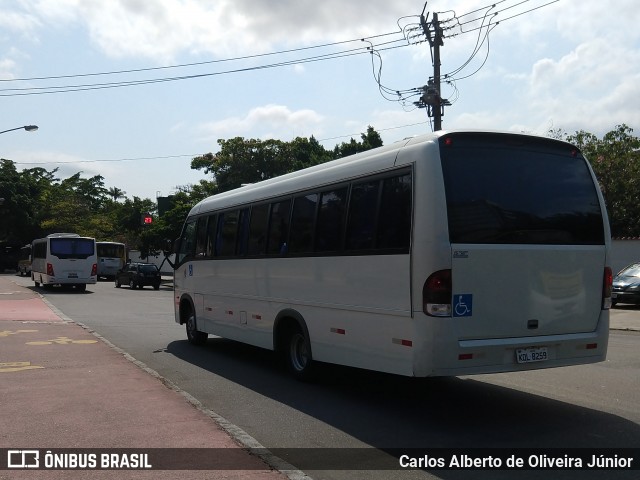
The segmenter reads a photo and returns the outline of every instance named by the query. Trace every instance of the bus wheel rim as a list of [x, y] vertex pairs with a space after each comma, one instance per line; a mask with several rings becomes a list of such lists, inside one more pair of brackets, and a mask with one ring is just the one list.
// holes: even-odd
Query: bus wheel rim
[[297, 371], [302, 371], [307, 367], [309, 360], [309, 354], [305, 338], [301, 333], [296, 333], [291, 337], [290, 350], [290, 357], [293, 368]]

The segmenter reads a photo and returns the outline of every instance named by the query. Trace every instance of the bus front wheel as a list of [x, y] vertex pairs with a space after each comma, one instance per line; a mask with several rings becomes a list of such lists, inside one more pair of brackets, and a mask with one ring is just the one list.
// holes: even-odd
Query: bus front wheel
[[189, 343], [199, 346], [203, 345], [207, 342], [208, 334], [198, 330], [195, 315], [192, 311], [188, 316], [186, 323], [186, 332]]

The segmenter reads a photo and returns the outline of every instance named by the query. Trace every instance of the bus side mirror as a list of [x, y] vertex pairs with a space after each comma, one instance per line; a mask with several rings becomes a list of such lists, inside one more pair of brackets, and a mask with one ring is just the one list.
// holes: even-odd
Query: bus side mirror
[[172, 252], [173, 248], [173, 242], [169, 239], [164, 239], [163, 246], [163, 252]]
[[180, 238], [177, 238], [176, 240], [172, 242], [170, 241], [171, 246], [172, 248], [168, 251], [171, 251], [173, 253], [178, 254], [180, 249]]

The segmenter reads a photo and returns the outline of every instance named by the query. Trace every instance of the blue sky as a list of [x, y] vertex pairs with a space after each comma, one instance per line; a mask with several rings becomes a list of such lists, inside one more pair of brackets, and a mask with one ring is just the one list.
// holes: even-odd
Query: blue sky
[[[640, 14], [635, 1], [505, 0], [493, 4], [478, 0], [419, 1], [355, 0], [0, 0], [0, 131], [28, 124], [39, 125], [38, 132], [15, 131], [0, 135], [0, 157], [15, 161], [19, 169], [42, 166], [64, 178], [82, 170], [84, 176], [103, 175], [107, 187], [119, 187], [130, 197], [154, 198], [207, 177], [202, 172], [189, 169], [192, 156], [218, 151], [217, 140], [236, 137], [290, 140], [297, 136], [314, 136], [328, 148], [358, 135], [371, 125], [380, 132], [385, 143], [432, 130], [426, 111], [383, 98], [374, 74], [381, 73], [380, 83], [392, 91], [421, 87], [433, 73], [428, 42], [414, 44], [404, 38], [418, 33], [419, 14], [436, 12], [448, 28], [441, 52], [443, 74], [457, 70], [471, 55], [479, 39], [482, 43], [474, 59], [455, 76], [455, 85], [445, 84], [441, 95], [453, 103], [444, 113], [443, 128], [485, 128], [545, 134], [552, 127], [572, 133], [583, 129], [599, 136], [624, 123], [635, 129], [640, 126]], [[368, 53], [264, 69], [268, 65], [355, 50], [366, 44], [360, 40], [321, 48], [310, 47], [367, 38], [380, 57]], [[155, 82], [142, 85], [53, 93], [51, 88], [143, 80]], [[198, 77], [158, 83], [171, 77]]]

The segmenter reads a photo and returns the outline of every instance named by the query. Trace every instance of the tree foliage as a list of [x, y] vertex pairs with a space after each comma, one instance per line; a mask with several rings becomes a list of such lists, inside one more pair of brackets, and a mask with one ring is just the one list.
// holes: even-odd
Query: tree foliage
[[[118, 187], [106, 188], [101, 174], [86, 178], [79, 172], [67, 178], [57, 178], [57, 169], [49, 171], [43, 168], [36, 168], [19, 171], [11, 160], [0, 160], [0, 203], [0, 245], [20, 246], [29, 243], [34, 239], [56, 232], [71, 232], [94, 237], [99, 240], [122, 241], [130, 248], [140, 250], [144, 258], [147, 253], [157, 253], [164, 247], [166, 239], [174, 239], [179, 236], [183, 222], [191, 208], [199, 201], [211, 195], [238, 187], [243, 184], [256, 182], [329, 161], [336, 157], [366, 150], [382, 144], [380, 135], [370, 126], [359, 143], [352, 139], [350, 143], [338, 146], [333, 150], [327, 150], [314, 138], [296, 138], [291, 141], [247, 139], [240, 137], [217, 141], [221, 151], [215, 154], [208, 153], [193, 159], [191, 167], [213, 175], [214, 181], [203, 180], [193, 185], [176, 187], [177, 192], [170, 197], [170, 207], [159, 216], [157, 202], [134, 196], [130, 198]], [[153, 225], [141, 225], [141, 215], [148, 212], [154, 216]]]
[[[32, 168], [18, 171], [13, 161], [0, 159], [0, 245], [20, 246], [53, 232], [73, 232], [103, 240], [121, 241], [145, 254], [160, 252], [166, 240], [178, 237], [185, 218], [195, 204], [210, 195], [326, 162], [336, 158], [358, 153], [383, 145], [380, 135], [370, 126], [359, 138], [340, 143], [330, 150], [326, 149], [314, 138], [296, 138], [291, 141], [247, 139], [240, 137], [218, 140], [219, 151], [193, 158], [191, 168], [213, 175], [213, 180], [202, 180], [197, 184], [179, 187], [171, 197], [170, 207], [159, 216], [156, 201], [128, 196], [118, 187], [106, 188], [102, 175], [84, 178], [81, 171], [65, 179], [59, 179], [57, 169]], [[559, 129], [548, 132], [549, 136], [570, 141], [580, 148], [593, 166], [607, 204], [613, 236], [640, 236], [640, 203], [637, 198], [640, 187], [640, 141], [627, 125], [620, 125], [600, 138], [584, 130], [569, 135]], [[147, 211], [155, 217], [151, 226], [141, 226], [141, 215]]]
[[565, 139], [577, 145], [590, 162], [599, 182], [607, 207], [613, 237], [635, 237], [640, 236], [640, 203], [637, 196], [640, 191], [640, 139], [633, 135], [633, 129], [623, 124], [604, 135], [601, 139], [590, 133], [583, 131], [579, 131], [572, 135], [567, 135]]

